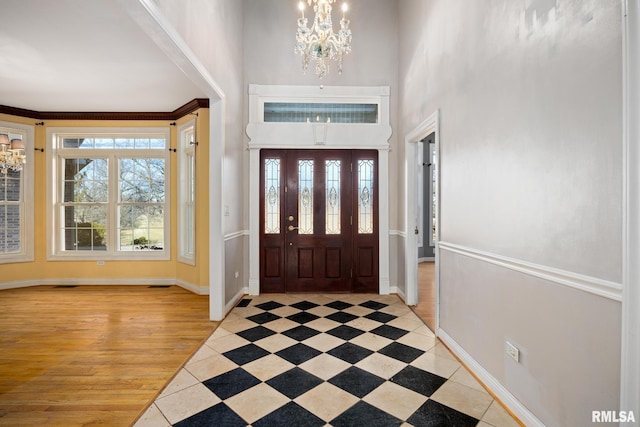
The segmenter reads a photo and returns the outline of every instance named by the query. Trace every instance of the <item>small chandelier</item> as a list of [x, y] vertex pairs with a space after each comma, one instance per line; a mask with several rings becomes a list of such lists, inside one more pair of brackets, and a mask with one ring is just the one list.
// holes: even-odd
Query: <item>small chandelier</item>
[[315, 15], [312, 27], [308, 28], [308, 20], [304, 15], [305, 2], [300, 0], [299, 7], [302, 16], [298, 19], [298, 27], [296, 37], [295, 53], [299, 53], [303, 59], [303, 70], [305, 74], [311, 59], [316, 62], [315, 73], [321, 79], [326, 75], [329, 69], [328, 60], [334, 60], [338, 62], [338, 73], [342, 73], [342, 64], [343, 56], [350, 53], [352, 35], [349, 26], [350, 21], [344, 17], [347, 10], [347, 3], [342, 4], [343, 17], [340, 22], [340, 29], [337, 34], [333, 33], [331, 13], [333, 9], [331, 5], [336, 0], [307, 0], [310, 7], [313, 3]]
[[0, 170], [2, 174], [6, 175], [9, 170], [18, 172], [22, 170], [26, 160], [23, 140], [19, 138], [9, 139], [9, 135], [5, 134], [0, 134]]

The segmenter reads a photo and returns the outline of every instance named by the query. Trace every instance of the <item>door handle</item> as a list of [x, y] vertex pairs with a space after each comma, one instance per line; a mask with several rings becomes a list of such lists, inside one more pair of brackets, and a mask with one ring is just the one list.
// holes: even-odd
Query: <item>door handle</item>
[[298, 227], [294, 227], [293, 225], [289, 225], [288, 227], [288, 231], [298, 230], [300, 228]]

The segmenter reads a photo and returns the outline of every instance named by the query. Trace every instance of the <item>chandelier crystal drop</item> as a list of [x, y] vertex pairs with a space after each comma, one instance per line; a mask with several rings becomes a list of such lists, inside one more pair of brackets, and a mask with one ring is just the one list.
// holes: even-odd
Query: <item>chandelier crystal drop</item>
[[313, 5], [315, 15], [312, 27], [308, 28], [308, 20], [304, 15], [305, 2], [300, 0], [299, 7], [302, 16], [298, 19], [298, 27], [296, 37], [295, 53], [300, 54], [303, 60], [303, 69], [305, 73], [311, 61], [315, 61], [315, 73], [321, 79], [328, 73], [330, 60], [337, 61], [339, 75], [342, 71], [342, 63], [344, 55], [350, 54], [352, 35], [349, 26], [350, 22], [345, 16], [347, 9], [346, 2], [342, 7], [343, 14], [340, 24], [340, 29], [337, 34], [333, 32], [331, 15], [332, 5], [336, 0], [307, 0], [309, 6]]
[[6, 175], [9, 170], [18, 172], [22, 170], [26, 160], [24, 148], [24, 142], [19, 138], [14, 138], [10, 140], [8, 134], [0, 134], [0, 170], [2, 174]]

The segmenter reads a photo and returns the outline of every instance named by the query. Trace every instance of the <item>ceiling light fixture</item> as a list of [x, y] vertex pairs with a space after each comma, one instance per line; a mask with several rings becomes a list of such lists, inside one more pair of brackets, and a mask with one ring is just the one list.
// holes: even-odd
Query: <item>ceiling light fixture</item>
[[18, 172], [22, 170], [26, 160], [23, 140], [19, 138], [14, 138], [10, 140], [8, 134], [0, 134], [0, 170], [2, 174], [6, 175], [9, 170]]
[[316, 62], [315, 73], [321, 79], [326, 75], [329, 69], [328, 60], [334, 60], [338, 62], [338, 73], [342, 73], [342, 64], [343, 56], [350, 53], [352, 35], [349, 26], [350, 21], [345, 17], [348, 7], [345, 2], [342, 6], [343, 15], [340, 24], [340, 30], [336, 35], [333, 31], [331, 15], [332, 5], [336, 0], [307, 0], [309, 6], [313, 5], [315, 16], [312, 27], [308, 28], [308, 19], [304, 17], [305, 2], [300, 0], [299, 7], [302, 16], [298, 19], [298, 27], [296, 37], [295, 53], [301, 54], [303, 61], [303, 70], [305, 74], [309, 64], [312, 60]]

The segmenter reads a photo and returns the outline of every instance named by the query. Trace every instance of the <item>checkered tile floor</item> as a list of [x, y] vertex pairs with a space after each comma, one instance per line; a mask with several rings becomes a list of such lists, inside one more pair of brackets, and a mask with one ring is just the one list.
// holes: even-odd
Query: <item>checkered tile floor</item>
[[164, 390], [135, 426], [325, 426], [514, 426], [518, 425], [435, 338], [431, 332], [414, 313], [395, 296], [365, 295], [297, 295], [267, 294], [242, 300], [194, 356]]

